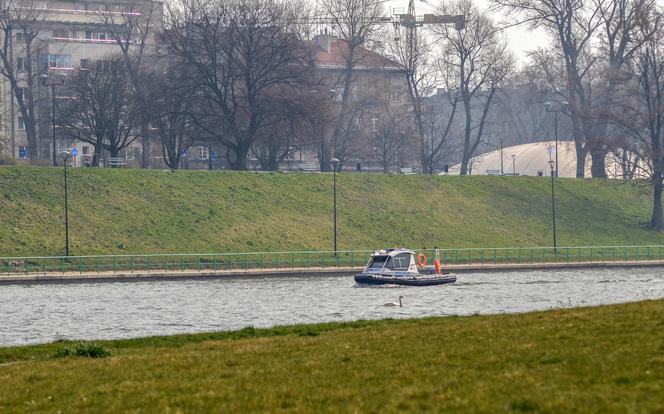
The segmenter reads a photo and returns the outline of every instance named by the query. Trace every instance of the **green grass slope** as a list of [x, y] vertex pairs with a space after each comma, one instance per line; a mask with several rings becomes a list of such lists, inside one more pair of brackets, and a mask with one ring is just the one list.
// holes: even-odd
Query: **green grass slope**
[[[177, 171], [71, 168], [69, 208], [71, 251], [73, 255], [139, 253], [208, 253], [289, 250], [330, 250], [332, 246], [332, 174], [245, 173], [213, 171]], [[475, 177], [365, 174], [338, 174], [338, 249], [372, 249], [385, 246], [434, 247], [502, 247], [551, 245], [550, 180], [539, 177]], [[568, 179], [559, 179], [557, 183], [558, 245], [664, 244], [664, 235], [647, 230], [651, 201], [650, 190], [630, 183]], [[19, 167], [1, 167], [0, 172], [0, 256], [63, 255], [63, 169]]]
[[188, 412], [381, 413], [426, 412], [499, 413], [503, 412], [582, 413], [662, 413], [664, 409], [664, 300], [592, 308], [559, 310], [516, 315], [456, 317], [311, 325], [256, 330], [251, 328], [235, 332], [99, 342], [95, 348], [111, 352], [107, 358], [61, 357], [73, 345], [65, 342], [30, 347], [0, 348], [0, 412]]

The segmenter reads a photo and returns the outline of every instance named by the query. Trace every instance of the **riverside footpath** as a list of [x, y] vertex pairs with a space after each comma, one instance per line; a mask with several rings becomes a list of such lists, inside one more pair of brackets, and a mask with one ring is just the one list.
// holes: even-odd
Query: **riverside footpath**
[[[263, 252], [255, 253], [123, 255], [21, 257], [0, 257], [0, 284], [53, 282], [114, 281], [242, 277], [265, 276], [285, 276], [350, 275], [363, 269], [373, 251], [350, 251]], [[427, 256], [431, 263], [438, 254], [444, 271], [455, 273], [547, 269], [664, 266], [664, 245], [648, 246], [604, 246], [511, 248], [431, 249], [412, 249]]]

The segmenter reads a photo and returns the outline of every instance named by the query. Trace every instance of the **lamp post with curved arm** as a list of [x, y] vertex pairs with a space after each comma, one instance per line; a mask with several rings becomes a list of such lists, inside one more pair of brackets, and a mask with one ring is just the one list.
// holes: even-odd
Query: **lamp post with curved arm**
[[52, 123], [52, 131], [53, 159], [53, 167], [57, 166], [56, 153], [56, 120], [55, 97], [55, 89], [56, 85], [62, 85], [64, 82], [64, 78], [60, 78], [59, 80], [51, 79], [49, 82], [49, 76], [45, 74], [40, 76], [43, 86], [47, 87], [51, 87], [52, 114], [51, 125]]
[[557, 178], [559, 173], [558, 168], [558, 112], [564, 112], [570, 104], [566, 101], [558, 102], [557, 104], [547, 101], [544, 105], [546, 112], [554, 112], [554, 126], [555, 148], [555, 175]]

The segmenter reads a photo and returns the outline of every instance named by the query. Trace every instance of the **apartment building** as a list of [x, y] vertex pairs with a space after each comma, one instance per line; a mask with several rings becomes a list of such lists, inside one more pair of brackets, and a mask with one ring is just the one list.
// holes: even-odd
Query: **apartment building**
[[[327, 142], [331, 154], [342, 157], [354, 162], [366, 162], [374, 158], [373, 141], [387, 123], [393, 122], [398, 118], [407, 118], [410, 110], [410, 105], [404, 68], [396, 62], [376, 52], [361, 48], [356, 53], [357, 58], [354, 70], [350, 103], [345, 128], [338, 142]], [[346, 67], [347, 42], [332, 35], [316, 35], [310, 43], [314, 50], [314, 64], [318, 75], [329, 90], [331, 100], [340, 105], [344, 91], [343, 75]], [[305, 158], [309, 164], [318, 161], [310, 152]], [[332, 124], [327, 128], [326, 141], [330, 140]], [[407, 122], [403, 122], [404, 134], [408, 128]], [[315, 157], [320, 157], [320, 149]]]
[[[53, 158], [53, 149], [57, 155], [64, 150], [76, 148], [74, 164], [81, 165], [93, 154], [90, 145], [75, 142], [72, 138], [58, 132], [56, 122], [55, 149], [51, 119], [54, 103], [56, 112], [58, 102], [66, 98], [57, 89], [67, 77], [80, 70], [110, 71], [110, 56], [122, 54], [117, 38], [122, 38], [130, 53], [134, 53], [143, 42], [147, 55], [155, 46], [156, 34], [161, 27], [163, 15], [162, 4], [151, 0], [115, 0], [111, 1], [89, 0], [22, 0], [2, 3], [7, 5], [0, 18], [7, 20], [4, 25], [6, 29], [0, 36], [9, 37], [2, 52], [7, 58], [0, 82], [0, 156], [20, 161], [47, 164]], [[124, 156], [131, 159], [135, 156], [134, 151], [128, 150]], [[143, 41], [140, 33], [147, 33]]]

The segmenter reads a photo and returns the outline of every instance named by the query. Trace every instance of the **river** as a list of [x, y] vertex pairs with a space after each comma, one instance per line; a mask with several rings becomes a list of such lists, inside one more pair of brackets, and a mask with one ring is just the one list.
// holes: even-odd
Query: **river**
[[[613, 268], [609, 269], [588, 269], [471, 273], [459, 274], [457, 283], [430, 287], [358, 287], [350, 276], [329, 276], [305, 277], [293, 276], [124, 282], [44, 283], [0, 286], [0, 346], [49, 342], [61, 337], [72, 339], [109, 339], [238, 329], [246, 326], [263, 327], [291, 324], [389, 318], [415, 318], [429, 316], [512, 313], [664, 298], [664, 268]], [[404, 307], [388, 308], [383, 303], [397, 301], [400, 295], [404, 296]]]

